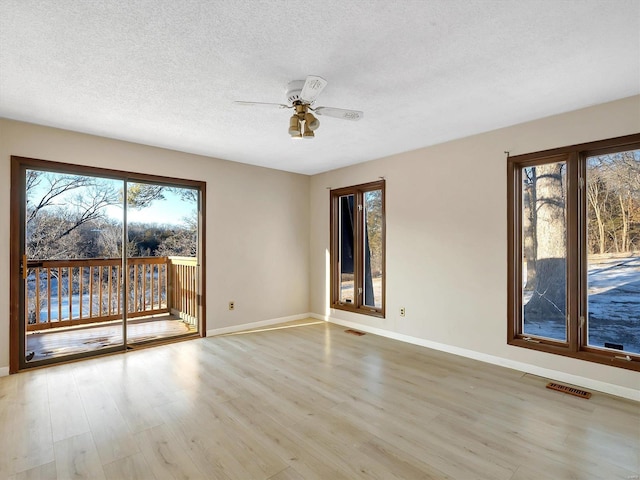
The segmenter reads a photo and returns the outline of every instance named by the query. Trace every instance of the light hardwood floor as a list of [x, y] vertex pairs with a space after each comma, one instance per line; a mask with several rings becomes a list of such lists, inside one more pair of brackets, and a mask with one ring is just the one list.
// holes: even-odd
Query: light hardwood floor
[[239, 479], [243, 480], [358, 479], [489, 479], [493, 480], [558, 479], [627, 479], [639, 478], [640, 407], [637, 403], [594, 392], [590, 401], [545, 389], [548, 380], [372, 335], [352, 336], [341, 327], [310, 319], [282, 328], [182, 342], [0, 378], [0, 479]]

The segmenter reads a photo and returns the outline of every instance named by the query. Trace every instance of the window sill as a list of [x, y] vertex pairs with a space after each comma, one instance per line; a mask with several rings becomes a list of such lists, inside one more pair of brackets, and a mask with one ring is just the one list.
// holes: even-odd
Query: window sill
[[508, 340], [509, 345], [526, 348], [543, 352], [550, 353], [590, 362], [636, 371], [640, 371], [640, 359], [637, 357], [630, 357], [631, 361], [615, 357], [625, 357], [626, 353], [621, 352], [618, 354], [606, 352], [600, 352], [596, 350], [589, 350], [571, 351], [568, 345], [564, 346], [551, 344], [540, 341], [540, 343], [536, 343], [519, 338]]
[[344, 304], [332, 304], [331, 307], [333, 309], [351, 312], [353, 313], [366, 315], [375, 317], [380, 318], [385, 318], [384, 312], [380, 310], [371, 309], [368, 307], [360, 307], [352, 306]]

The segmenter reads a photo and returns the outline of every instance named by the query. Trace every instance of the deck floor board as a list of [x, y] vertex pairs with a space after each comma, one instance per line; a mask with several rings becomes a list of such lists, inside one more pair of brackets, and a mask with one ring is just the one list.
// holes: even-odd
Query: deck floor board
[[[95, 326], [91, 325], [74, 328], [69, 328], [42, 330], [27, 334], [26, 353], [34, 352], [29, 361], [33, 361], [98, 350], [104, 348], [122, 345], [123, 341], [122, 321], [116, 321]], [[127, 327], [127, 334], [128, 344], [132, 344], [155, 340], [159, 340], [195, 332], [196, 328], [169, 314], [145, 318], [139, 318], [129, 321]]]

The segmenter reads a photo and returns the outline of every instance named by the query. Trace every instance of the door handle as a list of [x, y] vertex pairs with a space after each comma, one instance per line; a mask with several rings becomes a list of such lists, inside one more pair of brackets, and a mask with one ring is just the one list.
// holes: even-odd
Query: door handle
[[27, 256], [25, 253], [22, 257], [22, 274], [23, 280], [26, 280], [27, 278]]

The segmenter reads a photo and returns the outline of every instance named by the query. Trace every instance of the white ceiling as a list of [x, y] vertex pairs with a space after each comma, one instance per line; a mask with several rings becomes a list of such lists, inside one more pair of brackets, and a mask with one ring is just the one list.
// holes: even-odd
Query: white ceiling
[[[0, 117], [9, 118], [305, 174], [316, 173], [640, 93], [640, 0], [353, 0], [215, 0], [110, 0], [100, 1], [56, 0], [0, 0]], [[315, 104], [365, 111], [364, 118], [358, 123], [320, 116], [321, 125], [314, 140], [293, 141], [287, 133], [290, 110], [235, 106], [233, 100], [285, 103], [285, 86], [290, 80], [303, 79], [308, 73], [323, 76], [329, 83]]]

